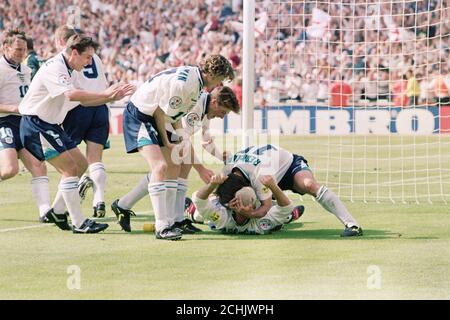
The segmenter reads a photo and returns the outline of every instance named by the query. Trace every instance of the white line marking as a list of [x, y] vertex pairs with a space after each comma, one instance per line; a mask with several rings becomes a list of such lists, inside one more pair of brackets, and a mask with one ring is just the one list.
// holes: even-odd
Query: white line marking
[[4, 229], [0, 229], [0, 233], [3, 233], [12, 231], [21, 230], [32, 229], [36, 228], [47, 227], [52, 225], [54, 224], [38, 224], [40, 225], [35, 225], [23, 227], [14, 228]]
[[[54, 226], [54, 224], [52, 223], [41, 224], [43, 223], [35, 225], [28, 226], [22, 227], [13, 228], [1, 229], [0, 228], [0, 233], [4, 233], [14, 231], [24, 230], [33, 229], [51, 226]], [[154, 211], [144, 211], [140, 212], [136, 212], [137, 217], [138, 216], [141, 214], [147, 214], [152, 212]], [[100, 220], [100, 222], [103, 218], [98, 219], [94, 218], [89, 218], [97, 221]]]

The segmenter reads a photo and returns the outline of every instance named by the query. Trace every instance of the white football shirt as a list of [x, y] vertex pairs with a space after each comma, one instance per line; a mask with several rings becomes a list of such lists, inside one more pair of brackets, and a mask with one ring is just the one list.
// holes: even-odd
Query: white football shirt
[[29, 90], [27, 94], [21, 102], [19, 106], [19, 112], [24, 115], [34, 115], [51, 124], [61, 124], [69, 111], [80, 103], [76, 101], [70, 101], [65, 97], [64, 92], [75, 89], [72, 76], [77, 71], [71, 70], [66, 60], [61, 52], [43, 64], [38, 71], [32, 81]]
[[250, 219], [243, 225], [237, 225], [233, 217], [233, 211], [222, 206], [216, 196], [210, 195], [206, 201], [197, 197], [197, 192], [194, 192], [192, 199], [197, 209], [195, 213], [196, 218], [201, 220], [218, 230], [223, 230], [226, 232], [256, 234], [265, 234], [271, 231], [274, 227], [286, 223], [294, 207], [292, 200], [287, 206], [281, 207], [275, 202], [265, 216], [261, 218], [254, 218]]
[[182, 118], [182, 124], [187, 134], [191, 136], [201, 129], [204, 133], [204, 131], [209, 131], [209, 126], [210, 122], [207, 116], [207, 108], [211, 98], [209, 93], [202, 92], [200, 96], [198, 101], [194, 107]]
[[190, 66], [182, 66], [180, 67], [168, 69], [157, 74], [140, 86], [131, 97], [130, 100], [138, 109], [142, 113], [152, 116], [157, 107], [160, 107], [166, 115], [166, 121], [170, 123], [175, 123], [195, 106], [198, 100], [204, 85], [201, 76], [199, 68]]
[[278, 183], [282, 178], [289, 168], [293, 160], [293, 154], [290, 152], [277, 146], [269, 145], [253, 146], [247, 148], [234, 154], [231, 160], [227, 163], [223, 169], [223, 173], [227, 176], [231, 172], [233, 168], [239, 168], [246, 178], [249, 180], [257, 195], [259, 200], [266, 200], [272, 196], [272, 192], [259, 181], [259, 177], [262, 175], [272, 175]]
[[[20, 64], [20, 66], [16, 69], [11, 66], [6, 60], [3, 55], [0, 59], [0, 104], [9, 105], [19, 105], [21, 101], [27, 92], [29, 88], [31, 80], [31, 69], [24, 64]], [[11, 114], [5, 113], [0, 113], [0, 117], [5, 117]]]
[[108, 83], [104, 72], [104, 68], [101, 60], [97, 54], [94, 54], [91, 64], [84, 67], [83, 71], [74, 73], [73, 76], [76, 77], [76, 86], [80, 89], [93, 92], [101, 92], [108, 88]]

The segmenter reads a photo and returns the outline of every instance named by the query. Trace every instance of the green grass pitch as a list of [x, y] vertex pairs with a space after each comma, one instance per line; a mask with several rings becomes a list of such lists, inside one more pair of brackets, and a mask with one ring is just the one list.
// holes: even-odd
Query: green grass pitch
[[[352, 239], [339, 238], [343, 228], [335, 217], [324, 210], [308, 196], [302, 198], [292, 195], [293, 201], [306, 205], [306, 211], [300, 222], [292, 223], [280, 232], [264, 236], [222, 235], [209, 230], [205, 225], [199, 226], [205, 231], [197, 235], [188, 235], [178, 242], [156, 241], [154, 235], [142, 231], [143, 222], [154, 220], [149, 198], [145, 198], [134, 208], [138, 215], [132, 219], [133, 232], [128, 234], [120, 230], [109, 207], [112, 201], [130, 190], [146, 171], [146, 166], [139, 155], [125, 155], [122, 137], [112, 137], [112, 150], [105, 152], [104, 160], [108, 172], [106, 197], [108, 208], [106, 221], [110, 222], [110, 228], [103, 233], [94, 235], [77, 235], [61, 231], [52, 225], [40, 225], [30, 190], [30, 175], [26, 173], [8, 181], [0, 183], [0, 299], [309, 299], [450, 299], [450, 207], [442, 201], [434, 201], [433, 205], [428, 204], [426, 196], [418, 205], [409, 197], [422, 194], [424, 190], [421, 184], [419, 190], [407, 183], [412, 177], [386, 176], [387, 162], [383, 160], [360, 160], [375, 154], [397, 153], [406, 158], [410, 152], [419, 175], [434, 167], [438, 161], [445, 159], [444, 184], [428, 178], [415, 177], [431, 188], [429, 194], [439, 193], [439, 187], [448, 187], [450, 151], [441, 150], [441, 160], [436, 158], [436, 144], [421, 145], [419, 139], [414, 142], [420, 150], [407, 147], [389, 148], [383, 147], [383, 138], [356, 138], [286, 137], [281, 138], [282, 146], [307, 158], [320, 181], [325, 181], [335, 191], [340, 193], [351, 213], [360, 221], [365, 233], [363, 237]], [[365, 152], [345, 146], [353, 139], [360, 139], [366, 146]], [[189, 195], [202, 184], [194, 171], [190, 178]], [[57, 190], [58, 174], [50, 168], [52, 194]], [[90, 192], [83, 206], [86, 215], [92, 215], [91, 202], [92, 196]], [[347, 174], [362, 168], [369, 173], [371, 165], [377, 174], [367, 175], [362, 179], [361, 174]], [[345, 189], [352, 182], [356, 185], [363, 182], [372, 187]], [[391, 163], [391, 173], [403, 164], [395, 161]], [[328, 155], [342, 159], [326, 163]], [[392, 138], [391, 144], [410, 142]], [[380, 147], [375, 149], [371, 139], [377, 139]], [[394, 194], [395, 205], [387, 200]], [[332, 174], [327, 176], [325, 170], [326, 165]], [[376, 201], [362, 202], [365, 198]], [[449, 144], [446, 138], [441, 145]]]

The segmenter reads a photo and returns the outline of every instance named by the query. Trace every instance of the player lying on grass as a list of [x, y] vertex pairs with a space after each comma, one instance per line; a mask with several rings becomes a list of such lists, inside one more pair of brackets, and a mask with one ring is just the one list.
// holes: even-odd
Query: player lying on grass
[[[306, 193], [312, 195], [323, 208], [334, 215], [344, 224], [345, 228], [341, 236], [345, 237], [354, 236], [361, 236], [363, 232], [358, 223], [348, 211], [337, 195], [330, 190], [325, 186], [318, 183], [315, 179], [306, 159], [301, 156], [292, 153], [277, 146], [268, 144], [261, 146], [251, 146], [241, 151], [237, 152], [225, 166], [223, 170], [224, 174], [230, 177], [218, 188], [217, 193], [220, 203], [226, 205], [234, 196], [239, 189], [249, 184], [254, 188], [261, 203], [261, 206], [248, 213], [248, 218], [259, 218], [264, 217], [271, 207], [272, 192], [259, 181], [259, 176], [270, 174], [274, 176], [279, 186], [282, 190], [289, 190], [302, 195]], [[240, 185], [235, 183], [241, 181]]]
[[[259, 177], [259, 182], [272, 192], [275, 202], [263, 217], [251, 217], [250, 213], [254, 210], [258, 202], [254, 190], [250, 187], [245, 187], [239, 190], [227, 205], [222, 205], [219, 201], [219, 197], [212, 193], [229, 178], [221, 174], [212, 176], [211, 182], [200, 189], [193, 194], [192, 202], [186, 210], [193, 221], [208, 223], [211, 229], [220, 231], [225, 233], [267, 234], [281, 229], [283, 225], [299, 218], [304, 213], [304, 206], [298, 206], [294, 208], [293, 203], [279, 187], [275, 179], [269, 175], [264, 175]], [[241, 185], [235, 180], [234, 184]]]
[[[224, 86], [216, 88], [209, 93], [202, 93], [195, 107], [186, 115], [182, 119], [182, 124], [186, 135], [183, 141], [189, 141], [189, 137], [192, 136], [201, 129], [202, 137], [202, 146], [211, 154], [223, 162], [229, 153], [220, 151], [214, 143], [209, 131], [210, 120], [216, 118], [222, 118], [232, 111], [238, 114], [239, 110], [238, 101], [234, 93], [229, 87]], [[181, 165], [175, 202], [175, 224], [177, 228], [181, 229], [184, 234], [192, 234], [201, 231], [201, 230], [192, 225], [192, 221], [184, 219], [184, 211], [186, 194], [188, 187], [188, 176], [193, 166], [203, 181], [209, 184], [209, 180], [214, 173], [208, 169], [196, 158], [192, 144], [187, 144], [191, 151], [187, 153], [187, 159], [183, 158]], [[141, 180], [137, 186], [127, 194], [113, 202], [112, 209], [120, 218], [118, 222], [125, 231], [131, 231], [130, 218], [134, 213], [130, 210], [139, 200], [148, 195], [149, 174], [146, 174]], [[174, 129], [167, 124], [166, 129], [172, 134]]]

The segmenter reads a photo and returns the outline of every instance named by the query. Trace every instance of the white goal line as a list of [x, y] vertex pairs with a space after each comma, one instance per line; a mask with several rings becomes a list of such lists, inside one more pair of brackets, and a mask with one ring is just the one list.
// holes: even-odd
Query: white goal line
[[[0, 229], [0, 233], [3, 233], [17, 231], [33, 229], [41, 228], [50, 226], [54, 226], [56, 224], [50, 223], [44, 223], [46, 224], [41, 223], [40, 224], [28, 226], [12, 228], [2, 229]], [[144, 211], [140, 212], [136, 212], [137, 217], [138, 216], [142, 214], [145, 214], [153, 212], [154, 211]], [[98, 219], [93, 218], [89, 218], [91, 219], [96, 220]]]

